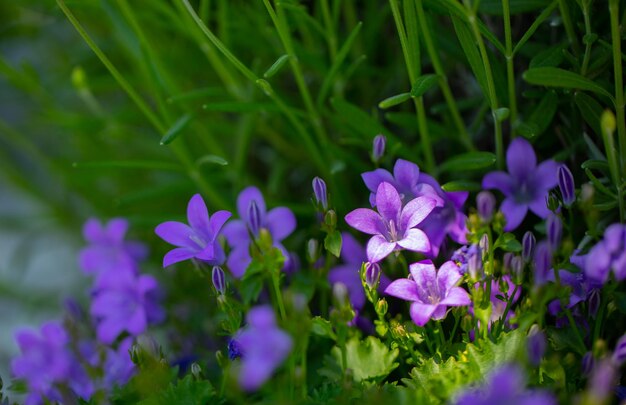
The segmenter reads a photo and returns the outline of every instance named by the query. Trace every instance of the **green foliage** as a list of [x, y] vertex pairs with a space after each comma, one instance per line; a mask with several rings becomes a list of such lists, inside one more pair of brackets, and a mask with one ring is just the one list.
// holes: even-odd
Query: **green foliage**
[[224, 402], [219, 399], [215, 390], [209, 381], [205, 380], [196, 380], [192, 375], [187, 375], [182, 379], [170, 384], [167, 388], [152, 397], [137, 403], [143, 405], [160, 405], [179, 404], [184, 405], [207, 404], [219, 404]]
[[[398, 349], [391, 350], [376, 337], [370, 336], [363, 340], [352, 338], [346, 344], [346, 349], [347, 368], [351, 370], [354, 381], [371, 380], [382, 380], [398, 366], [396, 359], [399, 353]], [[338, 347], [334, 347], [332, 353], [338, 363], [341, 361], [341, 349]]]

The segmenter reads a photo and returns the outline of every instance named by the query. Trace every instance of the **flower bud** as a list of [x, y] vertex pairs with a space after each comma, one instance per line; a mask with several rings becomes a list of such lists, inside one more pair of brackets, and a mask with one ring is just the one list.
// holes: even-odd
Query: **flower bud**
[[475, 281], [482, 279], [483, 273], [483, 266], [481, 249], [477, 245], [474, 252], [468, 259], [467, 269], [471, 279]]
[[345, 306], [348, 302], [348, 291], [346, 285], [343, 283], [340, 282], [333, 284], [333, 295], [337, 303], [340, 308]]
[[333, 230], [336, 226], [337, 222], [337, 218], [336, 214], [334, 210], [329, 210], [326, 214], [324, 220], [325, 224]]
[[378, 263], [373, 263], [367, 262], [365, 265], [365, 281], [367, 285], [370, 289], [376, 289], [379, 281], [380, 275], [380, 267]]
[[560, 205], [559, 200], [556, 195], [552, 192], [550, 192], [546, 198], [546, 203], [547, 207], [550, 211], [555, 212], [558, 210]]
[[562, 196], [562, 200], [566, 207], [570, 207], [574, 202], [576, 198], [575, 191], [575, 186], [573, 176], [569, 168], [565, 165], [561, 165], [558, 170], [558, 183], [560, 191]]
[[534, 264], [535, 268], [534, 277], [534, 281], [535, 285], [542, 285], [547, 282], [548, 276], [552, 263], [552, 255], [547, 242], [544, 241], [538, 244], [535, 250], [534, 257]]
[[374, 161], [376, 162], [380, 160], [383, 155], [385, 151], [386, 142], [386, 138], [384, 135], [380, 134], [376, 136], [375, 135], [373, 142], [372, 156]]
[[531, 365], [535, 366], [535, 367], [539, 365], [547, 347], [546, 340], [544, 333], [539, 329], [537, 325], [533, 325], [530, 330], [527, 341], [528, 359]]
[[191, 373], [196, 380], [200, 380], [202, 377], [202, 371], [200, 366], [198, 363], [194, 362], [195, 363], [192, 363], [190, 368], [191, 372]]
[[523, 271], [524, 265], [523, 260], [520, 256], [516, 256], [512, 258], [511, 263], [511, 271], [513, 279], [516, 285], [521, 285], [523, 282]]
[[494, 209], [496, 204], [496, 200], [494, 196], [491, 192], [487, 191], [482, 191], [476, 196], [476, 201], [478, 213], [482, 220], [486, 222], [490, 221], [492, 218], [494, 213]]
[[226, 288], [225, 276], [224, 272], [220, 266], [214, 266], [212, 270], [212, 282], [215, 289], [220, 295], [224, 295]]
[[307, 260], [311, 263], [315, 263], [317, 260], [319, 256], [319, 242], [315, 239], [310, 239], [307, 243]]
[[312, 182], [312, 187], [314, 192], [314, 196], [317, 203], [325, 210], [328, 208], [327, 190], [326, 183], [319, 177], [315, 177]]
[[242, 349], [239, 343], [235, 338], [229, 340], [227, 347], [229, 357], [230, 361], [243, 356]]
[[597, 313], [600, 305], [600, 290], [596, 288], [597, 289], [593, 289], [589, 295], [588, 304], [589, 315], [593, 318], [597, 317]]
[[626, 360], [626, 335], [623, 335], [617, 342], [615, 349], [612, 356], [612, 360], [616, 367], [620, 367]]
[[554, 252], [559, 248], [561, 242], [562, 236], [562, 222], [559, 216], [553, 214], [549, 214], [546, 220], [546, 226], [548, 241], [548, 245], [551, 251]]
[[261, 214], [256, 201], [252, 200], [248, 207], [248, 224], [253, 235], [257, 236], [261, 227]]
[[503, 273], [510, 273], [511, 271], [512, 261], [515, 256], [512, 252], [508, 252], [504, 254], [503, 259]]
[[522, 257], [525, 263], [530, 262], [533, 255], [536, 243], [536, 239], [534, 235], [531, 231], [527, 231], [524, 235], [522, 241]]
[[583, 183], [581, 187], [581, 192], [580, 196], [582, 202], [591, 204], [593, 201], [595, 190], [593, 186], [589, 183]]
[[479, 241], [479, 246], [480, 250], [482, 253], [482, 258], [485, 259], [489, 254], [490, 245], [489, 244], [489, 238], [487, 234], [486, 233], [481, 236], [481, 237]]
[[581, 364], [581, 369], [583, 376], [588, 376], [591, 372], [594, 367], [594, 363], [595, 363], [593, 355], [591, 351], [589, 351], [582, 357]]
[[375, 308], [376, 312], [379, 316], [380, 317], [384, 317], [388, 310], [388, 304], [384, 298], [383, 299], [379, 299], [377, 303]]

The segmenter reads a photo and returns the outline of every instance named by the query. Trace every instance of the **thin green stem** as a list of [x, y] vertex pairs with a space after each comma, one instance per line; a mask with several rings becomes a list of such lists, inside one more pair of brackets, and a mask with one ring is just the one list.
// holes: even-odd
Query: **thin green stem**
[[[567, 317], [571, 327], [574, 331], [574, 333], [582, 351], [581, 352], [583, 355], [586, 351], [586, 346], [578, 328], [578, 326], [573, 318], [573, 317], [569, 308], [567, 305], [562, 305], [562, 306]], [[555, 265], [553, 269], [557, 288], [561, 288], [561, 282], [560, 278], [559, 271]]]
[[584, 20], [585, 30], [585, 34], [586, 40], [582, 41], [585, 43], [585, 49], [583, 58], [583, 62], [581, 68], [581, 75], [584, 76], [586, 75], [590, 59], [591, 53], [591, 44], [590, 37], [592, 33], [591, 30], [589, 3], [589, 0], [581, 0], [580, 4]]
[[441, 345], [441, 350], [443, 351], [446, 341], [444, 332], [442, 324], [442, 321], [437, 321], [439, 336], [440, 341]]
[[424, 41], [435, 72], [439, 77], [439, 84], [445, 100], [447, 104], [461, 141], [468, 150], [475, 150], [462, 118], [457, 107], [456, 103], [448, 82], [446, 73], [443, 68], [434, 42], [430, 30], [430, 26], [427, 22], [423, 6], [423, 0], [416, 0], [415, 5], [416, 7], [417, 17]]
[[324, 22], [327, 42], [328, 42], [331, 59], [333, 62], [337, 54], [337, 38], [336, 38], [333, 20], [331, 16], [330, 9], [328, 4], [328, 0], [321, 0], [319, 3], [320, 5]]
[[511, 28], [510, 7], [509, 0], [502, 0], [504, 24], [505, 40], [505, 47], [506, 51], [505, 56], [506, 61], [507, 77], [509, 103], [510, 119], [509, 117], [511, 138], [515, 138], [516, 134], [517, 109], [514, 68], [514, 56], [513, 49]]
[[[622, 178], [626, 178], [626, 122], [624, 92], [622, 70], [621, 47], [621, 42], [619, 20], [619, 0], [609, 0], [609, 6], [611, 25], [611, 32], [613, 55], [614, 76], [615, 84], [615, 101], [617, 124], [617, 129], [621, 163], [620, 164]], [[617, 183], [618, 189], [622, 188]]]
[[559, 7], [561, 16], [568, 38], [568, 40], [575, 54], [579, 54], [580, 52], [579, 45], [577, 41], [573, 23], [570, 15], [569, 8], [567, 4], [567, 0], [559, 0]]
[[279, 282], [280, 274], [273, 271], [271, 275], [273, 288], [275, 293], [277, 304], [279, 308], [279, 312], [282, 320], [286, 320], [286, 313], [282, 296], [282, 293], [280, 289], [280, 280]]

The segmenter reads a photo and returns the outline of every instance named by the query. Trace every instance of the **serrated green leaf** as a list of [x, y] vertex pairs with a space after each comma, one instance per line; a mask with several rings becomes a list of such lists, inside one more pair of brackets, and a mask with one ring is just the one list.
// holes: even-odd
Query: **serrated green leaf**
[[384, 109], [390, 108], [397, 105], [402, 103], [410, 99], [412, 95], [410, 94], [412, 93], [400, 93], [402, 94], [395, 95], [387, 98], [383, 100], [378, 104], [379, 108]]
[[412, 86], [410, 94], [413, 97], [420, 97], [428, 91], [428, 90], [436, 85], [439, 79], [439, 76], [435, 74], [428, 74], [420, 76], [416, 79]]
[[481, 340], [475, 344], [469, 344], [467, 347], [467, 365], [481, 376], [489, 375], [490, 372], [499, 365], [509, 362], [515, 359], [520, 349], [523, 348], [525, 340], [524, 332], [520, 329], [517, 329], [501, 335], [496, 343], [488, 339]]
[[195, 115], [191, 113], [186, 113], [179, 118], [168, 130], [165, 135], [161, 138], [160, 143], [161, 145], [165, 145], [169, 144], [179, 136]]
[[495, 154], [488, 152], [471, 152], [459, 155], [458, 155], [449, 159], [441, 164], [439, 168], [441, 172], [460, 172], [485, 168], [492, 166], [496, 160]]
[[149, 403], [152, 405], [163, 405], [176, 404], [185, 405], [206, 404], [210, 403], [213, 404], [221, 403], [212, 384], [207, 380], [195, 380], [191, 375], [187, 375], [182, 380], [178, 380], [175, 384], [171, 384], [156, 400]]
[[523, 75], [524, 80], [531, 84], [542, 85], [548, 87], [555, 87], [586, 90], [603, 95], [614, 101], [613, 96], [606, 90], [594, 82], [576, 73], [563, 69], [552, 67], [541, 67], [527, 70]]
[[[345, 347], [347, 368], [352, 369], [354, 381], [373, 380], [381, 380], [397, 367], [398, 363], [394, 362], [399, 353], [398, 348], [391, 350], [376, 337], [370, 336], [363, 340], [354, 337], [347, 342]], [[342, 357], [340, 348], [335, 346], [332, 350], [333, 357], [340, 363]]]
[[335, 256], [339, 258], [342, 244], [342, 237], [339, 231], [336, 230], [331, 233], [327, 234], [324, 240], [324, 245], [325, 249]]

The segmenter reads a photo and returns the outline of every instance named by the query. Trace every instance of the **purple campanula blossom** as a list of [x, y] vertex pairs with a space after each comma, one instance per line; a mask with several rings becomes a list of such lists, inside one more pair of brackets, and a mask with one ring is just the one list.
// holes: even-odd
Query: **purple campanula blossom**
[[139, 242], [124, 240], [128, 227], [128, 221], [122, 218], [114, 218], [103, 226], [97, 219], [91, 218], [84, 224], [83, 231], [84, 238], [89, 242], [88, 246], [82, 249], [79, 255], [79, 264], [83, 272], [96, 276], [96, 284], [106, 282], [106, 278], [113, 277], [122, 272], [138, 273], [137, 262], [147, 258], [147, 248]]
[[47, 322], [42, 325], [39, 333], [27, 330], [21, 330], [16, 333], [16, 339], [22, 354], [11, 361], [11, 369], [16, 378], [24, 380], [28, 389], [28, 395], [25, 402], [28, 405], [43, 404], [45, 400], [54, 402], [63, 400], [59, 386], [66, 385], [82, 398], [88, 400], [93, 393], [94, 388], [83, 368], [80, 365], [68, 346], [70, 337], [63, 327], [57, 322]]
[[324, 210], [328, 210], [328, 201], [327, 188], [326, 184], [323, 179], [319, 177], [315, 177], [312, 182], [312, 187], [314, 192], [314, 196], [316, 201]]
[[116, 283], [94, 292], [90, 310], [91, 314], [96, 320], [96, 329], [98, 340], [106, 344], [111, 344], [122, 332], [126, 332], [133, 336], [137, 336], [145, 331], [149, 323], [160, 322], [165, 315], [158, 303], [159, 290], [156, 279], [148, 275], [131, 276], [118, 279]]
[[570, 207], [576, 200], [574, 179], [572, 174], [568, 167], [563, 163], [558, 169], [558, 183], [562, 198], [562, 200], [566, 207]]
[[376, 136], [375, 136], [373, 140], [372, 157], [375, 162], [378, 162], [382, 157], [385, 151], [386, 143], [386, 138], [384, 135], [380, 134]]
[[245, 273], [247, 268], [251, 262], [249, 247], [252, 242], [251, 237], [256, 238], [260, 235], [254, 232], [255, 226], [250, 223], [249, 208], [255, 204], [258, 210], [259, 229], [265, 229], [271, 234], [274, 247], [279, 248], [285, 257], [284, 269], [289, 268], [292, 258], [280, 242], [296, 229], [296, 217], [288, 207], [277, 207], [267, 212], [265, 201], [259, 189], [252, 186], [242, 190], [237, 199], [237, 209], [240, 219], [231, 221], [224, 227], [223, 233], [232, 249], [227, 260], [227, 265], [234, 277], [241, 278]]
[[457, 265], [451, 261], [445, 262], [438, 271], [430, 260], [410, 264], [410, 273], [413, 279], [399, 279], [392, 282], [385, 290], [386, 294], [412, 302], [410, 309], [411, 318], [418, 326], [424, 326], [430, 319], [439, 320], [445, 318], [449, 306], [466, 306], [472, 304], [468, 292], [456, 285], [461, 278]]
[[379, 262], [395, 250], [405, 249], [417, 252], [427, 252], [432, 248], [428, 238], [422, 230], [417, 228], [434, 209], [436, 201], [429, 197], [418, 197], [410, 201], [403, 207], [399, 193], [390, 183], [382, 182], [378, 187], [376, 195], [376, 205], [378, 212], [364, 208], [359, 208], [346, 215], [345, 219], [348, 224], [359, 231], [372, 235], [366, 247], [368, 262]]
[[384, 182], [395, 186], [404, 204], [417, 197], [425, 196], [435, 199], [437, 206], [419, 227], [428, 235], [432, 248], [426, 253], [431, 257], [436, 257], [447, 234], [454, 241], [461, 244], [466, 244], [467, 226], [466, 228], [467, 217], [463, 211], [463, 206], [469, 195], [469, 192], [444, 192], [438, 182], [431, 176], [421, 172], [416, 164], [399, 158], [394, 165], [393, 176], [388, 170], [380, 169], [363, 173], [362, 177], [367, 187], [370, 191], [370, 205], [376, 206], [376, 196], [379, 185]]
[[241, 366], [238, 379], [240, 387], [246, 391], [255, 391], [272, 376], [275, 370], [280, 366], [290, 353], [293, 345], [292, 338], [285, 332], [277, 327], [274, 312], [270, 306], [259, 306], [251, 309], [247, 315], [247, 327], [239, 331], [234, 339], [237, 346], [237, 350], [241, 357]]
[[[482, 258], [481, 254], [480, 249], [477, 244], [463, 246], [455, 251], [452, 256], [450, 260], [456, 263], [459, 268], [459, 272], [463, 275], [468, 273], [471, 267], [472, 273], [477, 273], [482, 267]], [[477, 258], [477, 261], [474, 259]], [[478, 266], [478, 262], [480, 263]]]
[[539, 391], [529, 391], [525, 390], [526, 380], [522, 371], [517, 365], [509, 364], [500, 367], [492, 372], [487, 378], [487, 383], [482, 387], [471, 389], [461, 393], [453, 403], [456, 405], [493, 405], [498, 404], [521, 405], [556, 405], [557, 401], [550, 394]]
[[482, 191], [478, 193], [476, 198], [477, 210], [479, 215], [482, 220], [487, 222], [491, 220], [493, 216], [496, 203], [496, 199], [492, 193], [488, 191]]
[[163, 260], [163, 266], [165, 267], [178, 262], [193, 258], [203, 261], [210, 265], [218, 265], [224, 263], [225, 255], [218, 239], [221, 229], [232, 214], [227, 211], [217, 211], [210, 217], [205, 203], [200, 194], [196, 194], [190, 200], [187, 207], [187, 217], [189, 225], [180, 222], [168, 221], [156, 226], [155, 233], [165, 241], [177, 247], [166, 254]]
[[532, 259], [536, 243], [536, 239], [534, 235], [531, 231], [527, 231], [524, 235], [522, 239], [522, 257], [525, 263], [529, 263]]
[[617, 342], [612, 356], [612, 360], [616, 367], [620, 367], [626, 360], [626, 335], [624, 335], [619, 338]]
[[626, 280], [626, 225], [617, 223], [611, 225], [605, 230], [603, 240], [597, 243], [589, 252], [586, 256], [584, 271], [588, 278], [604, 283], [608, 280], [609, 274], [612, 271], [618, 281]]
[[[360, 270], [362, 263], [367, 262], [367, 256], [365, 250], [353, 236], [346, 232], [342, 232], [342, 244], [340, 256], [344, 264], [331, 268], [328, 274], [328, 279], [331, 284], [342, 283], [346, 286], [351, 304], [354, 309], [361, 309], [365, 305], [366, 299], [360, 276]], [[391, 282], [385, 275], [381, 273], [379, 286], [379, 290], [383, 290]]]
[[489, 173], [484, 177], [482, 184], [484, 189], [499, 189], [505, 196], [500, 208], [506, 219], [505, 231], [511, 231], [517, 228], [525, 217], [529, 209], [541, 218], [545, 218], [549, 212], [546, 203], [546, 198], [550, 189], [556, 186], [558, 165], [554, 160], [546, 160], [537, 166], [536, 155], [530, 143], [521, 137], [517, 137], [512, 141], [507, 150], [507, 165], [509, 172], [497, 171]]

